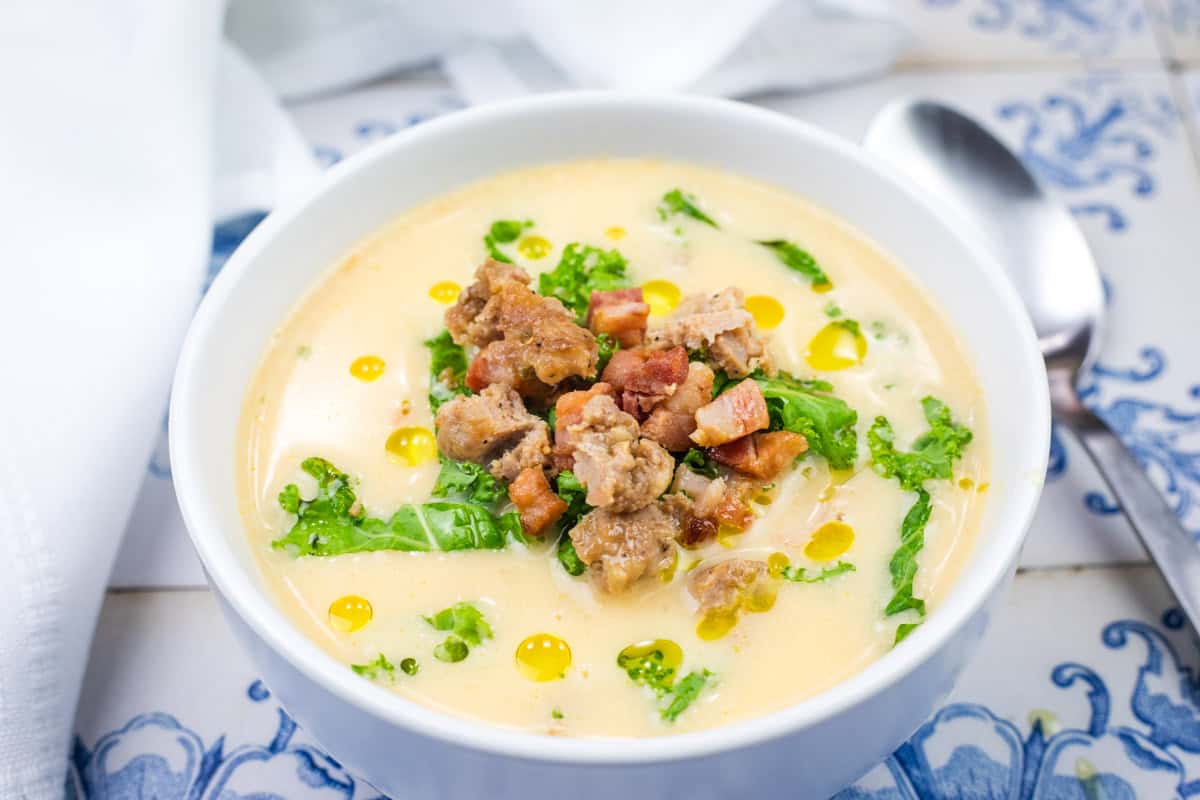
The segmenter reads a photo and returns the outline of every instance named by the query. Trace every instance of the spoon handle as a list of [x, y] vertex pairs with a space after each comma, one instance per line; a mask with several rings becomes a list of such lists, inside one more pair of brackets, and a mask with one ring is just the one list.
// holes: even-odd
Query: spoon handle
[[1147, 550], [1165, 578], [1195, 630], [1200, 630], [1200, 544], [1183, 527], [1133, 455], [1109, 428], [1101, 425], [1076, 428], [1076, 433]]

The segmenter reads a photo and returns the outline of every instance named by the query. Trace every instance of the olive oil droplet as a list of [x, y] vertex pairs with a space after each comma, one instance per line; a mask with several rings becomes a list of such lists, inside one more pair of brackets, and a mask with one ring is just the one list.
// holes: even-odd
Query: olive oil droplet
[[814, 561], [823, 562], [832, 560], [846, 553], [852, 546], [855, 538], [853, 528], [844, 522], [837, 520], [832, 520], [819, 527], [813, 534], [810, 540], [805, 547], [804, 552], [806, 556]]
[[664, 280], [652, 280], [642, 286], [644, 300], [650, 307], [652, 315], [663, 316], [671, 313], [678, 305], [681, 299], [681, 290], [674, 283]]
[[448, 305], [456, 301], [462, 288], [456, 283], [452, 281], [443, 281], [433, 285], [429, 292], [429, 296], [437, 302]]
[[373, 618], [373, 609], [369, 601], [359, 595], [347, 595], [334, 600], [330, 605], [328, 611], [328, 619], [331, 627], [338, 632], [347, 633], [356, 631], [364, 627]]
[[620, 240], [625, 237], [626, 231], [623, 227], [617, 226], [612, 226], [605, 230], [605, 236], [614, 241]]
[[785, 315], [785, 310], [778, 300], [768, 296], [757, 295], [746, 298], [745, 303], [745, 308], [752, 316], [757, 326], [763, 329], [770, 329], [780, 325]]
[[520, 254], [528, 259], [535, 260], [545, 257], [551, 252], [552, 246], [550, 242], [541, 236], [531, 235], [522, 238], [518, 243], [517, 249]]
[[352, 376], [364, 382], [373, 382], [383, 375], [385, 368], [385, 362], [377, 356], [371, 355], [358, 357], [350, 366], [349, 371]]
[[536, 682], [545, 682], [563, 677], [572, 660], [571, 652], [568, 643], [556, 636], [544, 633], [530, 635], [519, 644], [515, 654], [515, 658], [518, 669], [526, 678]]
[[856, 327], [852, 327], [844, 321], [835, 321], [824, 326], [810, 341], [805, 356], [806, 361], [813, 369], [821, 371], [835, 371], [845, 369], [862, 363], [867, 353], [867, 340]]
[[435, 436], [429, 429], [418, 426], [397, 428], [388, 438], [385, 446], [389, 455], [393, 461], [411, 466], [418, 466], [431, 460], [437, 456], [437, 445]]

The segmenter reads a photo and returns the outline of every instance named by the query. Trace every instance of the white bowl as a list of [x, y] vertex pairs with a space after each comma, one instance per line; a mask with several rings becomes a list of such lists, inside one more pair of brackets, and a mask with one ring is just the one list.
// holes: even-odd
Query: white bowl
[[[1049, 413], [1045, 373], [1031, 326], [1012, 287], [989, 255], [951, 226], [938, 209], [857, 146], [783, 116], [737, 103], [688, 97], [577, 93], [541, 97], [456, 113], [405, 132], [330, 170], [318, 190], [304, 201], [271, 214], [234, 254], [207, 294], [190, 329], [175, 378], [170, 419], [170, 450], [176, 490], [190, 534], [225, 614], [268, 684], [303, 728], [353, 771], [399, 799], [493, 798], [734, 797], [784, 793], [796, 798], [826, 797], [876, 765], [917, 728], [946, 696], [980, 639], [1011, 575], [1041, 488], [1048, 451]], [[299, 632], [266, 592], [247, 542], [234, 498], [235, 437], [244, 394], [269, 337], [304, 291], [351, 245], [403, 211], [463, 184], [517, 167], [596, 156], [667, 158], [708, 164], [775, 184], [810, 198], [858, 227], [910, 269], [954, 322], [973, 358], [987, 399], [994, 454], [988, 507], [973, 557], [947, 599], [903, 644], [847, 681], [806, 701], [765, 716], [710, 730], [649, 739], [551, 738], [446, 716], [360, 679]]]

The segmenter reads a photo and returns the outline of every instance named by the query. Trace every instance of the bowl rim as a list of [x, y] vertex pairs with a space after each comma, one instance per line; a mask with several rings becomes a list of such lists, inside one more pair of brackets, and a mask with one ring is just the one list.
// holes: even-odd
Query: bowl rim
[[[825, 149], [861, 164], [939, 220], [941, 202], [918, 192], [890, 166], [855, 143], [784, 114], [729, 100], [686, 95], [595, 91], [575, 91], [543, 94], [455, 112], [409, 129], [351, 157], [327, 170], [307, 195], [269, 213], [229, 259], [202, 300], [187, 332], [173, 383], [170, 407], [169, 450], [177, 497], [185, 524], [209, 581], [247, 626], [296, 670], [341, 701], [386, 722], [453, 745], [540, 762], [615, 765], [682, 760], [750, 746], [808, 727], [870, 698], [905, 679], [952, 639], [1006, 579], [1025, 539], [1042, 487], [1051, 434], [1047, 382], [1035, 380], [1033, 396], [1028, 399], [1028, 439], [1043, 453], [1030, 491], [1005, 493], [1017, 506], [1004, 516], [1010, 523], [990, 531], [999, 552], [983, 564], [976, 549], [944, 601], [904, 642], [852, 676], [803, 701], [768, 714], [694, 732], [654, 737], [551, 737], [466, 718], [426, 706], [354, 676], [295, 627], [225, 545], [217, 521], [191, 494], [201, 469], [192, 444], [202, 433], [192, 422], [205, 390], [196, 366], [200, 354], [221, 338], [220, 311], [261, 254], [318, 196], [419, 142], [457, 129], [491, 125], [513, 116], [605, 109], [630, 114], [664, 112], [722, 115], [750, 126], [766, 126], [789, 135], [805, 146]], [[971, 254], [975, 269], [1020, 334], [1019, 347], [1031, 375], [1045, 374], [1032, 323], [1000, 264], [972, 233], [940, 223]]]

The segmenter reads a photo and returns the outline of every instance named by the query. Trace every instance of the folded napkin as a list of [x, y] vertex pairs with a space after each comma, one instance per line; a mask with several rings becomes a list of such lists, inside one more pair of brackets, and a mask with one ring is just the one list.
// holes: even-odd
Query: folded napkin
[[155, 441], [178, 344], [202, 289], [213, 219], [272, 205], [304, 192], [317, 169], [277, 97], [292, 98], [344, 88], [410, 66], [437, 61], [466, 101], [485, 102], [530, 91], [578, 85], [738, 94], [825, 84], [887, 68], [903, 39], [883, 0], [729, 0], [696, 6], [691, 0], [616, 0], [417, 3], [398, 0], [241, 0], [230, 8], [224, 30], [250, 58], [222, 43], [223, 0], [165, 3], [158, 0], [44, 0], [9, 4], [0, 14], [0, 92], [6, 112], [0, 135], [0, 212], [5, 220], [6, 280], [0, 295], [0, 371], [7, 379], [0, 415], [0, 717], [0, 798], [39, 800], [62, 795], [68, 738], [93, 628], [111, 563]]

